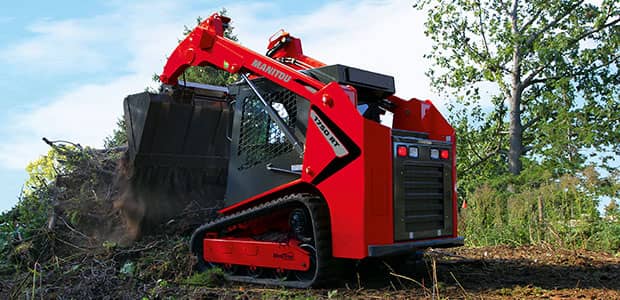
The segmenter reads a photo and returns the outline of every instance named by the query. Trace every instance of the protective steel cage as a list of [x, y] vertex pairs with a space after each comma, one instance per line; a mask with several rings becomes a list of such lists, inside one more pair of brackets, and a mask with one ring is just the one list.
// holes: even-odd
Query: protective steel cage
[[[259, 99], [253, 94], [243, 98], [239, 145], [237, 153], [241, 159], [238, 169], [243, 170], [257, 165], [263, 162], [268, 161], [285, 153], [293, 151], [293, 146], [286, 138], [284, 134], [274, 121], [272, 121]], [[285, 90], [262, 94], [262, 95], [283, 120], [290, 131], [294, 132], [296, 127], [296, 118], [297, 112], [296, 95], [290, 91]]]

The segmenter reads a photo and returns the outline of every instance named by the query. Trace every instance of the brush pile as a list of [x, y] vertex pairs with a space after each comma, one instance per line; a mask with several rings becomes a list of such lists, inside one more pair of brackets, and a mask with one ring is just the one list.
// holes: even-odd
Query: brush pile
[[[213, 206], [203, 207], [205, 194], [185, 193], [174, 193], [166, 184], [166, 179], [137, 179], [127, 161], [126, 146], [107, 149], [95, 149], [64, 141], [51, 141], [43, 139], [52, 149], [46, 158], [51, 160], [54, 175], [52, 179], [38, 178], [34, 188], [26, 189], [16, 207], [2, 215], [2, 232], [0, 248], [4, 257], [0, 263], [0, 299], [33, 298], [42, 295], [52, 298], [139, 298], [162, 282], [177, 282], [191, 275], [194, 262], [187, 245], [189, 237], [194, 228], [214, 217], [218, 208], [219, 199], [212, 200]], [[145, 207], [155, 197], [159, 197], [158, 201], [176, 203], [176, 207]], [[172, 211], [176, 214], [157, 213], [157, 211]]]

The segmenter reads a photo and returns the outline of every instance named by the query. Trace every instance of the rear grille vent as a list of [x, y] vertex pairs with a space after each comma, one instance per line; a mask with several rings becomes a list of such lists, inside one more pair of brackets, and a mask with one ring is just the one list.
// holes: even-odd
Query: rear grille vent
[[410, 232], [419, 231], [440, 230], [444, 228], [444, 178], [443, 165], [424, 166], [416, 165], [406, 162], [401, 166], [402, 174], [402, 180], [401, 184], [403, 199], [403, 204], [404, 212], [403, 216], [405, 231]]
[[[451, 150], [453, 146], [451, 143], [421, 138], [417, 132], [397, 131], [398, 135], [393, 135], [393, 196], [394, 218], [394, 237], [396, 241], [402, 241], [434, 238], [453, 235], [454, 229], [454, 210], [452, 169], [453, 161], [453, 155], [449, 155], [448, 159], [433, 156], [433, 151]], [[404, 146], [409, 149], [407, 155], [399, 155], [398, 150]]]

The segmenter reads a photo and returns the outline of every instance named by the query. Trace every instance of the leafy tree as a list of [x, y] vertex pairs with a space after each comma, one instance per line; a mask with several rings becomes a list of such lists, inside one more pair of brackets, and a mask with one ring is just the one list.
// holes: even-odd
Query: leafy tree
[[104, 140], [104, 147], [107, 149], [120, 146], [127, 144], [126, 122], [124, 118], [119, 118], [116, 123], [116, 127], [113, 131], [111, 135], [107, 136]]
[[28, 163], [26, 170], [29, 176], [24, 187], [24, 192], [27, 194], [43, 186], [45, 186], [52, 182], [57, 176], [59, 167], [58, 160], [62, 158], [56, 150], [52, 149], [48, 151], [47, 155], [40, 156], [39, 158]]
[[[620, 155], [620, 74], [620, 3], [615, 0], [605, 0], [599, 5], [573, 0], [492, 1], [474, 0], [441, 1], [437, 0], [419, 0], [413, 7], [427, 10], [426, 34], [435, 42], [428, 56], [434, 64], [428, 73], [436, 90], [458, 94], [457, 104], [451, 107], [454, 122], [460, 130], [461, 152], [465, 154], [464, 169], [475, 170], [481, 163], [486, 166], [483, 172], [519, 174], [530, 164], [542, 163], [558, 175], [583, 166], [590, 154], [596, 156], [600, 166], [609, 168], [613, 154]], [[480, 105], [481, 89], [489, 93], [493, 108], [489, 111]]]

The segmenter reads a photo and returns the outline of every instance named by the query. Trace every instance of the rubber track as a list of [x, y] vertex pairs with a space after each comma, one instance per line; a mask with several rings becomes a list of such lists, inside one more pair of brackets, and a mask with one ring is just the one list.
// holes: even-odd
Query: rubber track
[[334, 276], [338, 270], [336, 265], [336, 261], [332, 258], [331, 247], [331, 237], [329, 217], [329, 211], [324, 201], [319, 197], [309, 194], [291, 194], [239, 212], [226, 216], [222, 217], [199, 227], [193, 234], [190, 243], [190, 248], [199, 261], [205, 263], [202, 257], [203, 253], [203, 240], [206, 232], [218, 232], [229, 226], [253, 219], [270, 213], [279, 209], [294, 207], [301, 205], [305, 207], [311, 216], [314, 232], [314, 246], [317, 251], [316, 273], [313, 279], [308, 281], [290, 280], [284, 280], [265, 278], [255, 278], [250, 276], [230, 275], [226, 275], [227, 279], [233, 281], [257, 284], [275, 285], [287, 287], [302, 288], [321, 286], [326, 284], [333, 280], [338, 278], [338, 276]]

